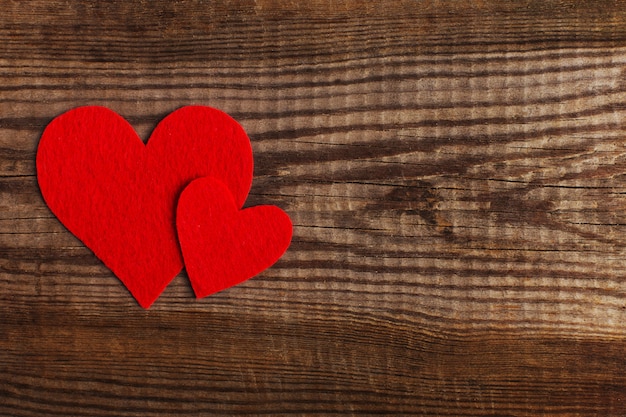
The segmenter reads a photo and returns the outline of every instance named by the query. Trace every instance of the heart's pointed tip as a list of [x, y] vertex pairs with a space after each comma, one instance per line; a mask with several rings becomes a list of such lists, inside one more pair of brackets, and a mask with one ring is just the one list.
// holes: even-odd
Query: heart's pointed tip
[[133, 286], [132, 290], [129, 289], [130, 294], [143, 309], [149, 309], [161, 295], [169, 283], [169, 280], [167, 283], [154, 288]]
[[200, 283], [194, 280], [190, 280], [194, 293], [196, 300], [200, 300], [205, 298], [217, 292], [218, 292], [218, 290], [203, 288], [199, 285]]
[[145, 302], [138, 301], [138, 303], [143, 309], [147, 310], [151, 307], [154, 302], [154, 301]]
[[199, 292], [194, 292], [196, 300], [197, 301], [201, 300], [205, 298], [210, 294], [207, 294], [205, 295]]
[[155, 302], [157, 298], [140, 298], [134, 297], [137, 302], [139, 306], [146, 310], [148, 310], [153, 304]]

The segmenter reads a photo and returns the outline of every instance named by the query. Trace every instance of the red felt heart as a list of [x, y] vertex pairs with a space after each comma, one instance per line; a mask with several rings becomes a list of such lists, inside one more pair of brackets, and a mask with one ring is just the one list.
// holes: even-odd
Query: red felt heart
[[228, 115], [218, 110], [202, 106], [184, 107], [170, 114], [158, 124], [145, 146], [130, 124], [113, 111], [102, 107], [88, 106], [71, 110], [54, 119], [46, 128], [39, 143], [37, 158], [37, 176], [42, 195], [52, 211], [67, 228], [90, 248], [120, 279], [143, 308], [148, 308], [183, 267], [175, 226], [175, 210], [178, 197], [185, 186], [196, 177], [212, 176], [224, 182], [234, 197], [233, 204], [241, 208], [249, 191], [252, 179], [253, 163], [250, 142], [242, 127]]
[[249, 279], [274, 264], [282, 255], [290, 244], [292, 233], [292, 224], [287, 214], [276, 206], [258, 206], [240, 210], [228, 188], [222, 183], [214, 178], [202, 178], [194, 181], [183, 191], [179, 199], [177, 211], [177, 229], [186, 269], [196, 296], [200, 298], [225, 289]]

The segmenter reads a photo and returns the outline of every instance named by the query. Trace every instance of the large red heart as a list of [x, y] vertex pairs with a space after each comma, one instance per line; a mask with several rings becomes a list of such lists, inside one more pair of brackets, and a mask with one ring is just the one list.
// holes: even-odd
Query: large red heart
[[194, 181], [183, 191], [179, 199], [176, 218], [178, 234], [187, 272], [197, 298], [204, 297], [247, 280], [275, 263], [286, 250], [290, 243], [292, 234], [292, 225], [288, 215], [276, 206], [258, 206], [240, 210], [228, 188], [221, 182], [213, 178], [202, 178]]
[[39, 144], [37, 156], [37, 176], [42, 195], [52, 211], [67, 228], [90, 248], [120, 279], [143, 308], [148, 308], [183, 267], [183, 261], [175, 228], [175, 211], [178, 197], [185, 186], [197, 177], [211, 176], [217, 178], [228, 187], [238, 208], [242, 206], [251, 186], [253, 167], [252, 152], [249, 139], [239, 124], [222, 111], [202, 106], [188, 106], [171, 113], [157, 125], [145, 146], [130, 124], [113, 111], [102, 107], [88, 106], [71, 110], [57, 117], [46, 127]]

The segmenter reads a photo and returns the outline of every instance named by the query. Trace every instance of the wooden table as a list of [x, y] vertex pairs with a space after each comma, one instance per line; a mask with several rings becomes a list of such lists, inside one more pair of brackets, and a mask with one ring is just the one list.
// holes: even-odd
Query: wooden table
[[[618, 1], [269, 1], [86, 1], [2, 0], [0, 10], [0, 415], [7, 416], [395, 415], [504, 416], [626, 416], [626, 3]], [[42, 130], [56, 116], [73, 107], [89, 104], [109, 107], [126, 118], [144, 139], [164, 116], [183, 105], [200, 104], [221, 108], [239, 121], [250, 135], [255, 157], [255, 180], [246, 205], [275, 204], [289, 213], [295, 226], [292, 245], [279, 263], [253, 279], [206, 299], [196, 300], [183, 271], [149, 310], [140, 308], [117, 278], [57, 220], [42, 200], [35, 173], [35, 154]]]

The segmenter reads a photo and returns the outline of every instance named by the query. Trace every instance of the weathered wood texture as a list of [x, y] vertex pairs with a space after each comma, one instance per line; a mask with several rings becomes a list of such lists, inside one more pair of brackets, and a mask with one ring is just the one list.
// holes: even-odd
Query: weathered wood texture
[[[202, 1], [6, 1], [0, 1], [0, 416], [108, 416], [331, 414], [490, 415], [507, 416], [542, 415], [626, 415], [626, 20], [626, 3], [618, 1], [311, 1], [232, 1], [225, 5]], [[295, 224], [293, 244], [282, 260], [253, 280], [204, 300], [195, 300], [183, 271], [148, 312], [139, 308], [118, 280], [54, 218], [42, 200], [36, 183], [34, 159], [39, 136], [52, 117], [84, 103], [108, 106], [126, 117], [144, 138], [165, 114], [192, 102], [218, 107], [232, 114], [249, 131], [255, 154], [255, 179], [248, 205], [274, 203], [289, 212]]]

